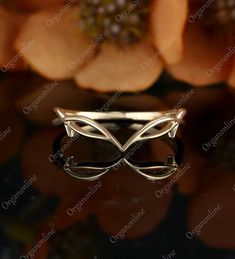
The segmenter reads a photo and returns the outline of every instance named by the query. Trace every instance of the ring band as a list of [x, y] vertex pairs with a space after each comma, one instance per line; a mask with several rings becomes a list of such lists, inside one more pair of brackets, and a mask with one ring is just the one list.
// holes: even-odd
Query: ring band
[[[62, 140], [66, 135], [65, 131], [54, 140], [53, 145], [53, 157], [56, 159], [53, 161], [59, 169], [63, 168], [62, 169], [71, 176], [78, 179], [83, 180], [95, 180], [97, 179], [112, 169], [116, 169], [123, 165], [128, 165], [135, 171], [141, 175], [151, 180], [162, 180], [167, 178], [173, 174], [177, 170], [179, 165], [182, 163], [184, 147], [182, 142], [179, 138], [165, 140], [170, 148], [175, 152], [175, 156], [169, 155], [166, 162], [158, 162], [154, 161], [148, 162], [141, 162], [132, 160], [129, 156], [128, 151], [127, 154], [123, 153], [118, 157], [111, 161], [100, 162], [96, 161], [82, 162], [75, 162], [73, 155], [65, 158], [63, 153], [61, 149], [61, 144]], [[84, 173], [80, 174], [73, 172], [80, 169], [81, 170], [90, 170], [90, 172], [86, 174]], [[165, 171], [161, 174], [155, 172], [159, 170]], [[155, 170], [152, 172], [149, 170]]]
[[[110, 142], [119, 149], [121, 154], [119, 158], [109, 162], [79, 163], [74, 163], [72, 157], [65, 159], [64, 158], [63, 154], [60, 154], [60, 161], [65, 172], [74, 177], [85, 180], [94, 180], [101, 176], [118, 164], [122, 161], [140, 174], [151, 180], [159, 180], [167, 178], [177, 170], [180, 163], [179, 154], [182, 150], [182, 145], [176, 135], [178, 127], [183, 121], [186, 110], [182, 109], [163, 112], [103, 112], [88, 112], [68, 110], [58, 108], [54, 108], [54, 111], [57, 115], [59, 117], [52, 122], [56, 125], [64, 124], [68, 137], [73, 138], [78, 134], [82, 135], [89, 138], [98, 139]], [[176, 156], [169, 156], [168, 160], [164, 163], [158, 162], [135, 162], [126, 158], [126, 153], [129, 148], [136, 143], [156, 138], [166, 139], [168, 137], [168, 143], [171, 142], [171, 147], [174, 146], [177, 148], [171, 148], [176, 152]], [[112, 135], [108, 129], [110, 125], [114, 124], [118, 127], [123, 122], [130, 122], [130, 128], [137, 130], [123, 145]], [[79, 169], [99, 170], [97, 174], [84, 174], [80, 175], [73, 172], [73, 169]], [[64, 136], [60, 136], [55, 142], [53, 149], [53, 152], [57, 152], [61, 141]], [[165, 172], [160, 175], [155, 173], [154, 170], [164, 170]], [[151, 173], [147, 172], [149, 171], [154, 171]]]

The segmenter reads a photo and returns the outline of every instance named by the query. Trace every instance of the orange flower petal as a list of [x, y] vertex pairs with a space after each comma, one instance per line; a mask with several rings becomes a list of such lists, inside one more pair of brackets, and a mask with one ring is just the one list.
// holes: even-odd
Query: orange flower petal
[[128, 92], [133, 92], [145, 89], [146, 88], [153, 84], [160, 74], [162, 70], [162, 63], [158, 56], [155, 56], [154, 50], [148, 42], [141, 42], [141, 43], [120, 49], [113, 45], [107, 43], [102, 45], [101, 51], [94, 61], [89, 64], [81, 71], [77, 74], [76, 79], [77, 83], [82, 87], [89, 88], [105, 92], [123, 89]]
[[71, 8], [61, 16], [61, 12], [62, 8], [55, 11], [48, 10], [39, 12], [30, 16], [17, 41], [16, 46], [19, 51], [22, 47], [22, 45], [28, 42], [33, 41], [30, 47], [23, 53], [23, 57], [28, 61], [36, 71], [48, 78], [53, 79], [60, 79], [71, 78], [76, 70], [88, 60], [93, 55], [95, 48], [88, 47], [92, 44], [85, 38], [79, 30], [78, 22], [79, 22], [79, 8]]
[[64, 172], [58, 169], [52, 162], [55, 160], [56, 156], [52, 156], [52, 145], [54, 140], [60, 133], [60, 129], [47, 129], [41, 131], [35, 132], [30, 139], [26, 143], [22, 152], [22, 174], [25, 179], [29, 179], [35, 175], [36, 175], [37, 179], [33, 184], [36, 189], [40, 191], [46, 195], [57, 196], [62, 198], [67, 197], [67, 198], [74, 197], [78, 198], [79, 197], [85, 195], [89, 186], [89, 183], [84, 181], [75, 181], [74, 178], [68, 175]]
[[183, 33], [187, 17], [188, 5], [186, 0], [157, 0], [159, 1], [154, 1], [153, 6], [153, 10], [151, 15], [151, 19], [153, 39], [155, 44], [161, 53], [165, 61], [170, 64], [173, 64], [177, 62], [182, 58], [183, 46]]
[[[156, 228], [164, 219], [168, 211], [169, 206], [173, 196], [173, 192], [169, 190], [169, 193], [168, 193], [158, 197], [155, 195], [162, 190], [166, 183], [165, 181], [154, 181], [156, 182], [148, 181], [131, 170], [130, 168], [121, 166], [118, 170], [114, 172], [112, 171], [103, 178], [103, 187], [100, 192], [96, 196], [96, 201], [97, 205], [95, 210], [98, 222], [102, 229], [109, 235], [114, 236], [110, 241], [117, 241], [123, 238], [122, 235], [126, 238], [136, 238], [144, 236], [148, 234]], [[132, 224], [134, 220], [135, 223], [126, 231], [122, 231], [128, 223]]]
[[83, 190], [84, 193], [79, 194], [79, 193], [75, 196], [66, 197], [62, 199], [55, 213], [50, 219], [47, 223], [48, 227], [52, 227], [56, 229], [56, 230], [60, 230], [65, 229], [74, 224], [79, 220], [85, 220], [91, 213], [91, 208], [93, 204], [93, 203], [92, 199], [89, 199], [89, 200], [85, 202], [84, 206], [81, 207], [81, 211], [78, 211], [74, 208], [82, 198], [86, 197], [85, 196], [89, 191], [89, 189], [85, 190]]
[[[234, 219], [235, 215], [234, 205], [235, 200], [234, 193], [235, 185], [234, 187], [235, 178], [233, 172], [226, 172], [222, 169], [216, 171], [211, 168], [213, 177], [202, 188], [198, 194], [193, 197], [189, 205], [188, 218], [188, 224], [190, 233], [187, 234], [189, 238], [197, 237], [207, 245], [213, 247], [220, 249], [235, 249], [235, 234], [234, 236], [235, 223]], [[205, 168], [203, 172], [206, 172]]]
[[[103, 187], [97, 194], [94, 200], [94, 204], [97, 204], [94, 211], [97, 217], [97, 221], [105, 232], [111, 235], [116, 235], [116, 241], [123, 238], [123, 234], [127, 238], [135, 238], [143, 236], [154, 230], [164, 219], [168, 211], [169, 206], [171, 202], [174, 188], [165, 189], [169, 179], [164, 181], [151, 181], [147, 180], [121, 162], [118, 166], [117, 166], [104, 177], [102, 181]], [[159, 156], [167, 156], [169, 150], [163, 149], [163, 145], [157, 145], [151, 141], [147, 141], [144, 146], [135, 153], [132, 158], [141, 161], [158, 160]], [[124, 233], [121, 231], [129, 222], [133, 222], [133, 217], [135, 222], [135, 224]], [[155, 103], [155, 108], [165, 108], [163, 104], [159, 103], [157, 106]], [[139, 219], [135, 219], [137, 213]]]
[[168, 68], [172, 75], [176, 78], [198, 86], [203, 86], [207, 84], [217, 83], [225, 80], [228, 76], [231, 60], [232, 59], [228, 59], [225, 63], [223, 60], [228, 52], [228, 46], [226, 46], [226, 41], [222, 38], [217, 37], [215, 38], [210, 35], [204, 30], [199, 26], [195, 24], [192, 24], [187, 27], [184, 38], [185, 45], [184, 56], [182, 61], [176, 65], [170, 66]]
[[4, 72], [18, 68], [22, 67], [23, 63], [21, 57], [18, 57], [16, 52], [14, 49], [14, 42], [15, 40], [20, 27], [23, 23], [24, 19], [23, 16], [14, 13], [10, 14], [10, 12], [8, 13], [7, 11], [0, 7], [0, 29], [1, 33], [0, 38], [0, 62], [1, 70]]
[[23, 0], [12, 0], [3, 4], [7, 5], [5, 6], [12, 9], [14, 9], [12, 8], [20, 10], [19, 9], [32, 11], [37, 10], [43, 8], [53, 7], [59, 4], [65, 4], [67, 0], [43, 0], [39, 1]]

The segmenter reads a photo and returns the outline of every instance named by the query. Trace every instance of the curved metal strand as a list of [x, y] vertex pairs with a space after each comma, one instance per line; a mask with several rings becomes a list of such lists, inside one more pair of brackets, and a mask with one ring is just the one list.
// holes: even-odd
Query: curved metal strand
[[[136, 142], [156, 138], [158, 138], [167, 134], [169, 138], [175, 138], [177, 130], [186, 112], [184, 109], [166, 112], [109, 112], [105, 113], [89, 112], [81, 112], [61, 109], [56, 107], [54, 110], [62, 122], [63, 122], [69, 137], [74, 137], [77, 133], [87, 137], [111, 142], [124, 154], [127, 149]], [[107, 163], [104, 165], [90, 165], [87, 163], [78, 163], [76, 164], [72, 162], [71, 157], [69, 157], [63, 167], [66, 173], [75, 178], [85, 180], [94, 180], [105, 174], [122, 160], [139, 174], [146, 177], [151, 180], [160, 180], [165, 179], [172, 175], [179, 167], [173, 158], [172, 163], [167, 162], [166, 164], [156, 162], [148, 165], [144, 163], [135, 163], [124, 158], [122, 158], [113, 161], [113, 164]], [[124, 145], [123, 145], [112, 135], [108, 129], [96, 120], [103, 120], [113, 122], [117, 120], [128, 120], [137, 131], [128, 139]], [[79, 174], [72, 171], [81, 169], [90, 170], [98, 172], [95, 174]], [[156, 172], [150, 173], [149, 170], [166, 170], [166, 173], [160, 174], [156, 174]], [[139, 121], [149, 121], [144, 125], [138, 124]], [[162, 124], [166, 124], [163, 128], [158, 129]], [[79, 127], [78, 123], [85, 124]], [[94, 130], [98, 131], [99, 133], [94, 132]]]
[[[164, 118], [159, 118], [150, 122], [145, 125], [139, 130], [131, 136], [127, 142], [122, 146], [123, 151], [126, 151], [130, 146], [136, 142], [160, 137], [168, 133], [172, 130], [178, 125], [179, 121], [179, 120], [173, 117], [162, 117]], [[143, 135], [151, 129], [162, 124], [166, 123], [167, 122], [169, 123], [163, 128], [159, 130], [156, 129], [156, 131], [147, 135], [143, 137]]]
[[[104, 164], [109, 164], [104, 166], [105, 165], [99, 166], [93, 164], [100, 164], [99, 162], [93, 163], [88, 163], [90, 162], [84, 163], [79, 163], [75, 164], [73, 161], [73, 157], [71, 156], [70, 158], [69, 156], [65, 163], [63, 168], [65, 172], [69, 174], [71, 176], [77, 179], [86, 180], [95, 180], [99, 178], [105, 174], [111, 169], [115, 167], [122, 159], [122, 158], [115, 159], [113, 162], [106, 163]], [[100, 172], [93, 175], [89, 174], [80, 174], [76, 173], [73, 171], [71, 170], [76, 170], [78, 169], [82, 169], [95, 171], [98, 172], [96, 171]]]
[[[163, 180], [169, 177], [173, 174], [178, 170], [178, 165], [160, 165], [160, 163], [155, 163], [155, 165], [148, 166], [144, 165], [143, 166], [134, 164], [130, 161], [126, 159], [123, 159], [124, 162], [134, 170], [141, 175], [149, 179], [150, 180]], [[155, 170], [153, 171], [162, 170], [167, 170], [167, 172], [163, 174], [150, 173], [146, 173], [144, 172], [149, 170]], [[145, 164], [144, 162], [143, 164]]]
[[[81, 116], [79, 116], [75, 119], [77, 120], [69, 121], [65, 121], [65, 124], [72, 130], [84, 136], [92, 138], [99, 139], [111, 142], [112, 143], [121, 151], [123, 150], [122, 147], [122, 146], [118, 140], [104, 127], [99, 123], [95, 121], [88, 118]], [[102, 133], [102, 135], [98, 134], [88, 131], [85, 130], [78, 125], [77, 126], [76, 122], [81, 122], [87, 124], [93, 128], [101, 133]]]

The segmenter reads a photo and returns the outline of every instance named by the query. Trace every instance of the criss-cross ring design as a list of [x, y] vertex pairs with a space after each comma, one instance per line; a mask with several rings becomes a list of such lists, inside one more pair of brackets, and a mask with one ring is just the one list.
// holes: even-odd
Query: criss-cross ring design
[[[68, 137], [73, 138], [78, 134], [82, 135], [89, 138], [98, 139], [110, 142], [118, 148], [121, 154], [119, 158], [111, 162], [97, 164], [92, 162], [90, 166], [88, 163], [74, 163], [73, 158], [69, 156], [65, 161], [62, 153], [61, 156], [63, 161], [63, 169], [70, 175], [79, 179], [94, 180], [103, 175], [122, 161], [124, 162], [140, 174], [151, 180], [158, 180], [167, 178], [177, 170], [179, 165], [176, 160], [177, 154], [176, 157], [169, 156], [167, 161], [165, 163], [159, 162], [135, 163], [125, 157], [125, 152], [135, 143], [152, 139], [166, 137], [170, 140], [166, 142], [173, 144], [178, 150], [180, 145], [176, 135], [179, 125], [181, 124], [186, 113], [186, 109], [181, 109], [162, 112], [125, 112], [121, 111], [99, 112], [77, 111], [58, 108], [54, 108], [54, 111], [58, 117], [53, 122], [54, 125], [64, 124]], [[117, 126], [120, 121], [125, 121], [130, 122], [130, 128], [134, 129], [137, 131], [122, 145], [116, 137], [112, 135], [106, 126], [109, 123], [115, 123]], [[95, 170], [99, 173], [91, 174], [82, 174], [82, 175], [74, 173], [74, 169], [79, 169], [84, 169]], [[156, 174], [157, 170], [163, 170], [164, 174]], [[57, 145], [60, 142], [56, 141]]]

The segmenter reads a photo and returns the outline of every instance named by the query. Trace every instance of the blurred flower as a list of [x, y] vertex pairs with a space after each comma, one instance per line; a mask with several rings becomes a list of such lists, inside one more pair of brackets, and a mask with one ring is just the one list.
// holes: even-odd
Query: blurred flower
[[39, 1], [23, 0], [0, 0], [0, 4], [6, 8], [11, 10], [24, 11], [34, 11], [43, 8], [47, 7], [52, 7], [56, 5], [65, 3], [68, 0], [43, 0]]
[[[55, 228], [55, 230], [62, 230], [72, 225], [78, 221], [86, 219], [90, 214], [95, 214], [99, 224], [105, 232], [114, 235], [117, 241], [124, 238], [133, 238], [146, 235], [159, 225], [165, 217], [172, 199], [173, 194], [173, 190], [169, 190], [166, 194], [161, 197], [156, 197], [156, 192], [160, 190], [166, 185], [167, 181], [143, 181], [143, 178], [124, 165], [121, 166], [97, 182], [76, 181], [76, 180], [55, 167], [51, 162], [51, 151], [52, 139], [58, 135], [59, 130], [55, 129], [45, 129], [34, 133], [23, 148], [22, 157], [22, 172], [23, 178], [28, 179], [37, 171], [37, 180], [32, 184], [36, 189], [46, 195], [60, 198], [60, 202], [54, 213], [44, 225], [45, 228]], [[132, 219], [133, 215], [135, 223], [134, 226], [121, 236], [117, 235], [122, 228]], [[99, 184], [100, 181], [101, 187], [96, 193], [83, 203], [81, 202], [95, 185]], [[142, 153], [148, 158], [153, 152], [159, 152], [160, 147], [154, 147], [149, 143], [149, 152], [146, 152], [146, 148]], [[79, 145], [82, 152], [78, 153], [80, 158], [89, 152], [89, 147], [81, 144], [80, 138]], [[137, 219], [134, 217], [138, 214], [143, 215]], [[78, 148], [78, 143], [73, 144]], [[135, 189], [130, 187], [135, 185]], [[114, 215], [119, 215], [118, 219]]]
[[142, 1], [118, 0], [114, 1], [94, 0], [81, 0], [77, 6], [75, 1], [71, 0], [56, 10], [47, 9], [36, 13], [30, 16], [19, 36], [16, 45], [18, 50], [22, 49], [22, 44], [34, 39], [35, 44], [23, 54], [24, 59], [39, 73], [51, 79], [61, 79], [74, 78], [81, 87], [104, 91], [113, 91], [125, 87], [125, 91], [138, 91], [150, 86], [159, 76], [163, 67], [162, 57], [169, 64], [174, 64], [180, 60], [182, 51], [182, 34], [186, 18], [187, 0], [152, 0]]
[[[235, 140], [235, 133], [232, 127], [220, 138], [216, 140], [216, 145], [207, 150], [203, 150], [203, 144], [211, 141], [215, 135], [219, 133], [227, 121], [234, 117], [234, 100], [231, 94], [232, 89], [224, 88], [219, 88], [211, 89], [206, 88], [202, 89], [197, 89], [191, 99], [183, 105], [187, 110], [189, 115], [186, 119], [186, 124], [181, 135], [185, 145], [185, 153], [184, 160], [190, 163], [192, 169], [182, 176], [177, 183], [179, 192], [190, 196], [187, 217], [187, 221], [188, 229], [184, 236], [190, 240], [198, 239], [208, 246], [220, 249], [234, 249], [235, 245], [234, 224], [235, 174], [234, 175], [235, 164]], [[172, 91], [164, 97], [169, 106], [173, 107], [182, 97], [182, 92]]]
[[190, 12], [183, 39], [184, 45], [184, 50], [183, 59], [176, 65], [169, 66], [168, 69], [172, 75], [176, 78], [198, 86], [203, 86], [214, 83], [218, 83], [223, 81], [234, 87], [235, 85], [235, 68], [234, 64], [235, 42], [234, 34], [235, 10], [235, 2], [226, 0], [210, 0], [206, 1], [198, 0], [189, 0], [189, 6]]
[[[234, 229], [235, 225], [234, 220], [235, 213], [234, 208], [234, 200], [235, 202], [234, 193], [235, 189], [234, 160], [234, 156], [229, 152], [230, 158], [223, 157], [213, 163], [206, 163], [209, 164], [202, 169], [208, 175], [206, 180], [201, 186], [200, 191], [195, 194], [190, 202], [188, 210], [188, 225], [189, 229], [188, 238], [191, 239], [196, 237], [203, 241], [207, 245], [221, 249], [235, 249], [235, 240]], [[223, 147], [221, 146], [222, 151], [225, 152], [229, 147], [227, 142]], [[225, 168], [222, 163], [226, 163], [231, 168]], [[220, 207], [220, 210], [216, 212], [215, 207]], [[235, 144], [233, 140], [233, 148], [232, 152], [234, 152]]]
[[[190, 164], [191, 168], [183, 176], [179, 178], [178, 185], [178, 189], [182, 194], [191, 195], [198, 192], [203, 182], [208, 179], [209, 172], [214, 171], [206, 165], [211, 161], [215, 151], [218, 147], [220, 143], [224, 142], [227, 135], [234, 130], [231, 127], [216, 143], [218, 146], [210, 146], [209, 150], [204, 150], [202, 146], [206, 143], [211, 143], [215, 135], [217, 135], [224, 126], [226, 121], [230, 121], [234, 116], [234, 101], [231, 93], [233, 90], [226, 88], [217, 88], [213, 89], [209, 88], [201, 88], [194, 90], [193, 94], [187, 101], [183, 103], [183, 107], [187, 110], [186, 124], [181, 133], [181, 136], [184, 141], [185, 150], [184, 159], [185, 162]], [[170, 107], [179, 107], [178, 105], [182, 103], [182, 100], [186, 100], [184, 96], [187, 96], [191, 91], [191, 89], [183, 92], [178, 90], [170, 91], [164, 98], [164, 102]], [[227, 155], [225, 155], [233, 161], [234, 159]], [[214, 116], [215, 113], [218, 116]], [[192, 134], [193, 131], [196, 134]]]
[[14, 43], [16, 39], [18, 33], [23, 23], [25, 18], [24, 15], [21, 15], [15, 12], [10, 12], [2, 7], [0, 5], [0, 28], [1, 32], [0, 39], [0, 61], [1, 71], [4, 72], [11, 70], [18, 69], [25, 67], [25, 65], [22, 59], [17, 53], [14, 48]]
[[[105, 177], [102, 182], [103, 183], [103, 187], [96, 196], [94, 200], [95, 213], [97, 218], [97, 221], [103, 230], [110, 235], [110, 240], [112, 243], [116, 243], [121, 240], [126, 239], [139, 238], [147, 235], [157, 229], [167, 215], [174, 193], [173, 188], [160, 197], [156, 194], [168, 185], [169, 179], [164, 181], [155, 181], [153, 182], [144, 180], [127, 167], [123, 166]], [[153, 155], [151, 150], [149, 150], [148, 155]], [[149, 145], [150, 148], [153, 147], [153, 145]]]

